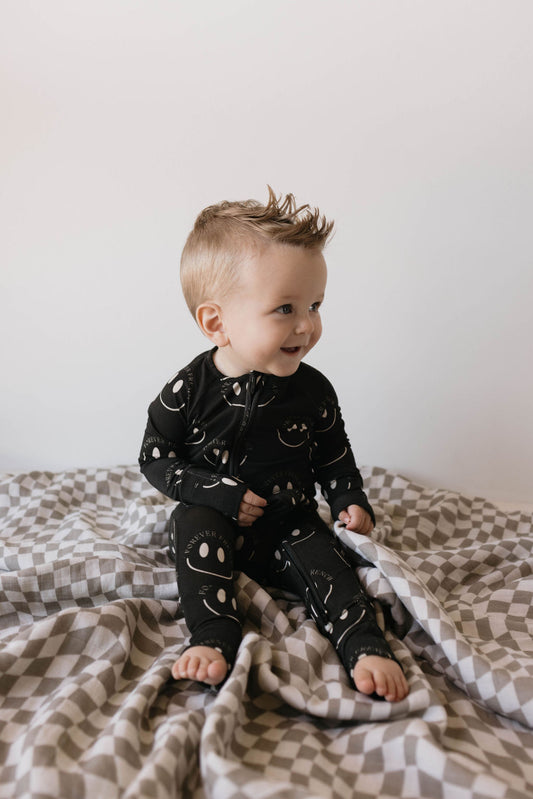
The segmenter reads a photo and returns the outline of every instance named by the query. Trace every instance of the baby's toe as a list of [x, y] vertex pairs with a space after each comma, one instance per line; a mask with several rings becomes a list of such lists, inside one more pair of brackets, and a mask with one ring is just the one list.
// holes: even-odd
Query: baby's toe
[[227, 666], [225, 662], [226, 661], [218, 660], [210, 662], [206, 670], [206, 674], [202, 681], [212, 685], [218, 685], [225, 678], [227, 671]]
[[367, 695], [374, 693], [376, 689], [373, 672], [369, 669], [364, 667], [361, 663], [357, 663], [353, 671], [353, 677], [355, 685], [358, 691]]
[[389, 676], [385, 673], [379, 670], [375, 670], [374, 675], [375, 693], [381, 697], [387, 697], [391, 691], [392, 686], [392, 682]]

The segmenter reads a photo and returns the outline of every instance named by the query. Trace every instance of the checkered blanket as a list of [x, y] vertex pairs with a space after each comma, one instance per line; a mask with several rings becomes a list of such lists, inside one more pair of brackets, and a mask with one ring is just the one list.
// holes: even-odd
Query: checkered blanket
[[328, 798], [529, 799], [533, 794], [533, 518], [524, 514], [504, 514], [483, 500], [470, 500], [451, 492], [424, 489], [379, 468], [364, 472], [365, 482], [378, 519], [372, 540], [338, 530], [340, 537], [361, 556], [360, 577], [371, 596], [379, 598], [380, 616], [394, 651], [404, 667], [411, 687], [408, 699], [393, 705], [353, 692], [330, 644], [321, 637], [299, 601], [287, 594], [270, 594], [242, 574], [237, 580], [238, 600], [247, 620], [237, 662], [228, 680], [218, 692], [187, 682], [173, 682], [169, 671], [188, 634], [178, 605], [175, 573], [166, 551], [166, 530], [172, 503], [153, 490], [133, 468], [5, 476], [0, 484], [0, 685], [0, 797], [23, 799], [125, 797], [148, 799], [173, 797]]

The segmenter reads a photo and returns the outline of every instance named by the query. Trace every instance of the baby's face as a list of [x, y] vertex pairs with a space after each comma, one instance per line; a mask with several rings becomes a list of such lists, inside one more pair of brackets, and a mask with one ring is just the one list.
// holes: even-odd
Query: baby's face
[[253, 370], [282, 377], [293, 374], [305, 356], [319, 340], [322, 330], [319, 308], [324, 298], [327, 276], [326, 262], [320, 251], [285, 245], [273, 244], [251, 256], [243, 263], [237, 287], [221, 303], [223, 326], [229, 343], [215, 351], [215, 363], [220, 371], [229, 376], [238, 376]]

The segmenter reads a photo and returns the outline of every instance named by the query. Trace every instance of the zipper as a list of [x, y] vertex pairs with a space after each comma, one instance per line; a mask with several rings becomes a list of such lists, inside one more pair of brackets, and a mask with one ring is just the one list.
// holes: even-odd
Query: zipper
[[240, 460], [247, 431], [257, 408], [260, 395], [260, 391], [257, 387], [259, 382], [259, 376], [255, 372], [251, 372], [246, 387], [246, 395], [243, 414], [238, 432], [235, 438], [229, 462], [230, 474], [238, 478], [238, 473], [240, 464]]

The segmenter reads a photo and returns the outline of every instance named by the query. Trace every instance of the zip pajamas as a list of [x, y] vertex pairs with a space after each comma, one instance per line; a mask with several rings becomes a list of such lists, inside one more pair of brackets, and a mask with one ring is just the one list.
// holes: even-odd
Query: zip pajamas
[[[346, 434], [334, 388], [320, 372], [302, 363], [294, 375], [282, 378], [254, 372], [235, 378], [223, 376], [213, 362], [213, 350], [200, 355], [171, 378], [149, 408], [148, 421], [139, 459], [142, 472], [157, 489], [179, 502], [170, 520], [170, 551], [175, 560], [182, 607], [191, 635], [190, 644], [219, 647], [231, 667], [241, 638], [241, 624], [233, 590], [233, 572], [240, 569], [261, 582], [285, 588], [300, 595], [322, 633], [331, 640], [350, 676], [354, 663], [363, 653], [393, 657], [375, 620], [374, 612], [339, 541], [319, 517], [315, 497], [318, 482], [335, 518], [348, 505], [355, 504], [365, 509], [374, 520]], [[249, 528], [239, 527], [236, 522], [241, 501], [248, 488], [268, 500], [264, 515]]]

